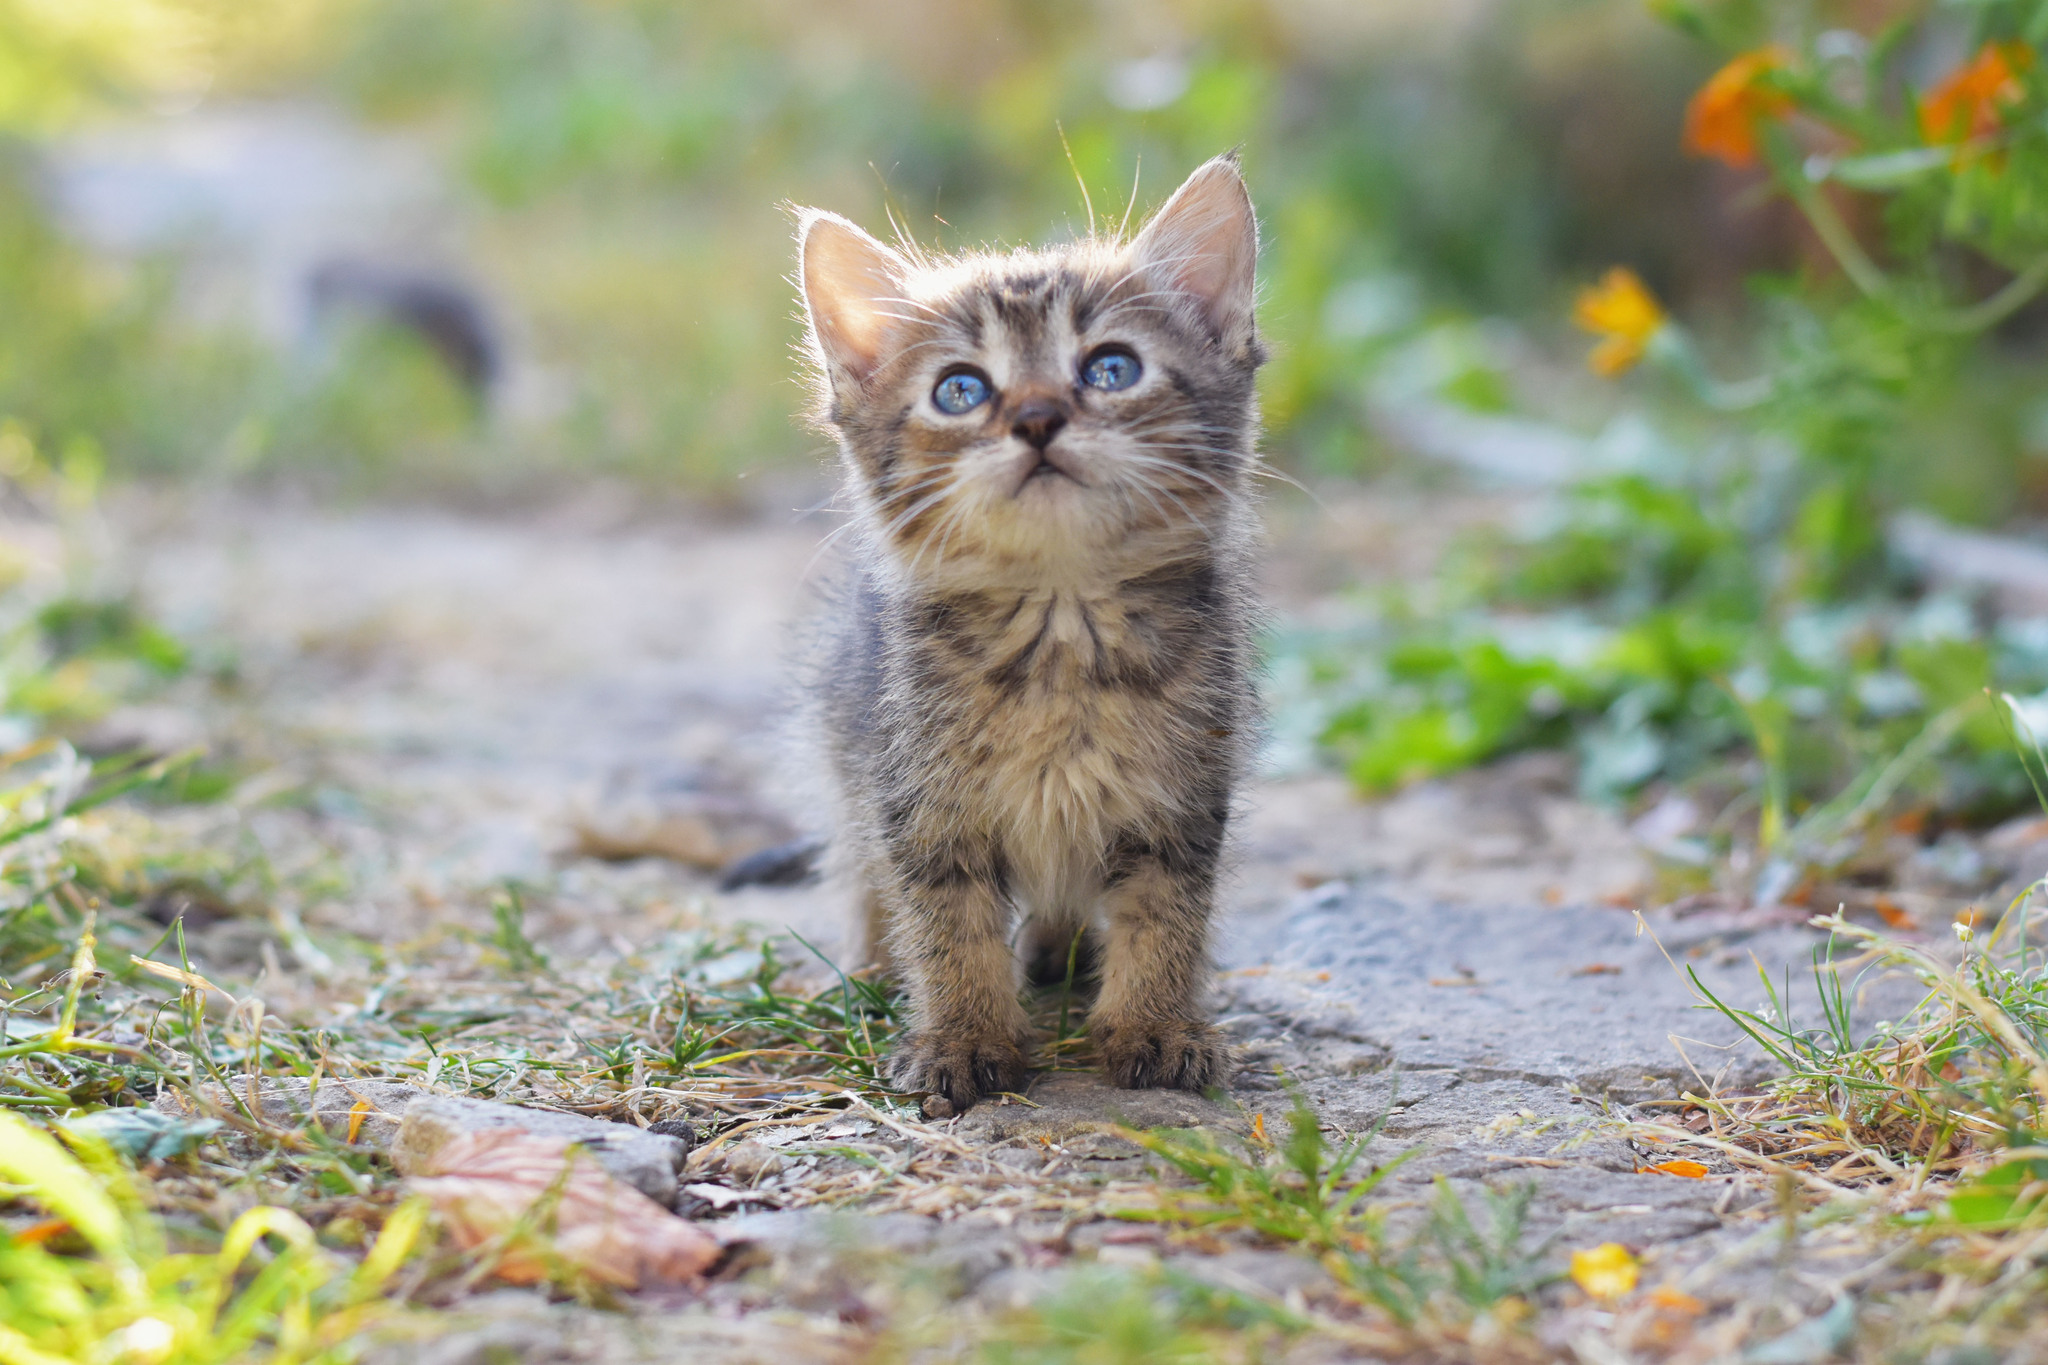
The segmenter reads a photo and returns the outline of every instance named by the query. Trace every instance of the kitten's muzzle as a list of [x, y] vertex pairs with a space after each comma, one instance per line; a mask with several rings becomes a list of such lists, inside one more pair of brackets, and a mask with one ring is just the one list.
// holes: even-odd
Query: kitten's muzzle
[[1069, 419], [1065, 405], [1049, 399], [1032, 399], [1019, 406], [1012, 416], [1012, 434], [1043, 454], [1052, 441], [1067, 424]]

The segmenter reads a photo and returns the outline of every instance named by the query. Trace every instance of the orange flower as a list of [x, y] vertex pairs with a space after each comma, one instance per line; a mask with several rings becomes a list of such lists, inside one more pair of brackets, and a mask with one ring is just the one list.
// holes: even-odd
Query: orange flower
[[1612, 378], [1639, 362], [1651, 338], [1665, 325], [1667, 315], [1637, 275], [1626, 267], [1612, 267], [1598, 284], [1580, 291], [1572, 316], [1576, 324], [1603, 337], [1588, 356], [1588, 365], [1598, 374]]
[[1791, 55], [1785, 48], [1775, 46], [1741, 53], [1713, 75], [1691, 100], [1686, 111], [1683, 145], [1691, 154], [1716, 158], [1733, 167], [1745, 168], [1757, 160], [1756, 128], [1760, 120], [1782, 116], [1793, 105], [1788, 95], [1759, 82], [1767, 73], [1790, 65]]
[[2034, 52], [2027, 44], [2014, 40], [1986, 43], [1972, 59], [1929, 92], [1919, 108], [1922, 134], [1930, 143], [1956, 143], [1992, 135], [2001, 127], [2004, 109], [2023, 101], [2026, 91], [2018, 75], [2032, 64]]

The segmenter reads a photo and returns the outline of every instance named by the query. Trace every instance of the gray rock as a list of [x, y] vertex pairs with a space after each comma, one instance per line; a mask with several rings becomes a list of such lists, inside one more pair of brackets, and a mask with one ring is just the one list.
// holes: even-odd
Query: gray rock
[[393, 1161], [402, 1174], [417, 1174], [428, 1168], [434, 1153], [461, 1133], [485, 1129], [506, 1128], [543, 1136], [566, 1138], [584, 1146], [609, 1173], [667, 1207], [674, 1208], [679, 1195], [679, 1178], [689, 1147], [678, 1137], [651, 1133], [632, 1126], [582, 1116], [489, 1101], [446, 1096], [426, 1096], [407, 1107], [392, 1150]]
[[[376, 1150], [388, 1149], [399, 1133], [401, 1121], [412, 1103], [428, 1093], [412, 1085], [382, 1080], [324, 1078], [316, 1089], [308, 1079], [259, 1080], [255, 1094], [255, 1111], [266, 1123], [285, 1128], [298, 1128], [312, 1120], [331, 1136], [348, 1142], [351, 1125], [355, 1128], [354, 1144]], [[181, 1092], [165, 1090], [152, 1102], [157, 1111], [183, 1117], [219, 1111], [242, 1113], [249, 1107], [247, 1089], [239, 1084], [231, 1090], [212, 1084], [199, 1087], [196, 1104]]]

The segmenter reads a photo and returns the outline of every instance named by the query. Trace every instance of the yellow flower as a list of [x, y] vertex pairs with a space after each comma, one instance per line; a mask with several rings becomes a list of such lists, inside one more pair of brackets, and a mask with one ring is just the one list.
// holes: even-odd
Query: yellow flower
[[1606, 1301], [1621, 1297], [1634, 1289], [1638, 1279], [1638, 1263], [1628, 1248], [1618, 1243], [1608, 1242], [1596, 1247], [1573, 1252], [1570, 1264], [1570, 1276], [1587, 1294], [1597, 1300]]
[[1639, 362], [1650, 339], [1664, 326], [1668, 316], [1637, 275], [1626, 267], [1612, 267], [1598, 284], [1581, 290], [1574, 306], [1573, 319], [1577, 325], [1603, 337], [1588, 356], [1588, 364], [1595, 373], [1612, 378]]
[[1718, 159], [1735, 168], [1747, 168], [1757, 160], [1756, 128], [1761, 119], [1779, 117], [1791, 109], [1792, 101], [1785, 93], [1760, 82], [1767, 73], [1789, 65], [1792, 56], [1785, 48], [1773, 46], [1740, 54], [1715, 73], [1687, 105], [1682, 145], [1692, 154]]

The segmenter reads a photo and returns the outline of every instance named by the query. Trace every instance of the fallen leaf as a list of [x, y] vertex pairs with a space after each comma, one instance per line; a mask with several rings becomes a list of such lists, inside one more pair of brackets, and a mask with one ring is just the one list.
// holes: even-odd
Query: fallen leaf
[[1596, 962], [1575, 970], [1570, 974], [1575, 977], [1583, 977], [1612, 974], [1616, 975], [1621, 974], [1623, 970], [1620, 966], [1606, 963]]
[[1639, 1269], [1635, 1256], [1623, 1244], [1608, 1242], [1592, 1248], [1573, 1251], [1570, 1262], [1570, 1276], [1589, 1296], [1602, 1301], [1616, 1299], [1632, 1291], [1637, 1284]]
[[409, 1186], [429, 1200], [460, 1244], [469, 1250], [500, 1242], [494, 1274], [511, 1283], [536, 1283], [566, 1265], [607, 1284], [632, 1290], [654, 1284], [694, 1284], [721, 1253], [717, 1242], [700, 1227], [675, 1216], [637, 1190], [616, 1179], [568, 1139], [495, 1128], [463, 1132], [437, 1149]]
[[1698, 1316], [1706, 1311], [1706, 1306], [1701, 1300], [1669, 1285], [1662, 1285], [1650, 1292], [1650, 1302], [1658, 1308], [1690, 1317]]
[[708, 1183], [687, 1184], [682, 1187], [683, 1193], [702, 1200], [719, 1209], [747, 1202], [751, 1198], [750, 1192]]
[[357, 1142], [359, 1133], [365, 1119], [376, 1110], [367, 1100], [359, 1099], [349, 1110], [346, 1137], [345, 1141], [352, 1145]]
[[71, 1230], [71, 1224], [63, 1218], [45, 1218], [13, 1233], [11, 1243], [16, 1246], [36, 1245], [50, 1240], [63, 1233]]
[[1263, 1112], [1255, 1115], [1251, 1131], [1251, 1138], [1262, 1145], [1271, 1146], [1271, 1140], [1266, 1132], [1263, 1120]]
[[1891, 928], [1904, 931], [1919, 928], [1918, 921], [1889, 896], [1881, 894], [1875, 898], [1874, 909], [1883, 922]]
[[1678, 1159], [1655, 1164], [1642, 1169], [1647, 1172], [1655, 1172], [1684, 1178], [1701, 1179], [1710, 1174], [1710, 1169], [1703, 1164], [1690, 1160]]

